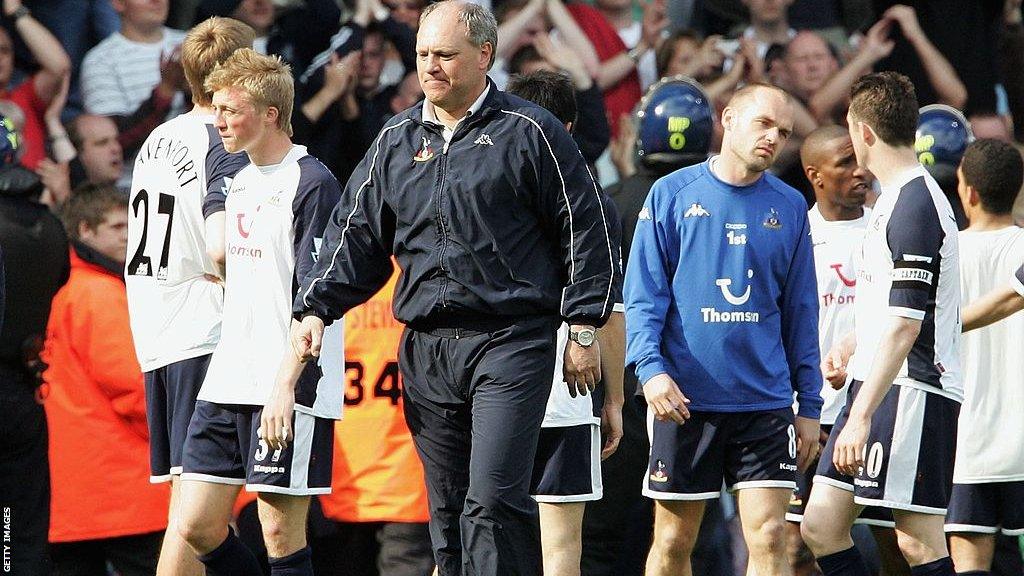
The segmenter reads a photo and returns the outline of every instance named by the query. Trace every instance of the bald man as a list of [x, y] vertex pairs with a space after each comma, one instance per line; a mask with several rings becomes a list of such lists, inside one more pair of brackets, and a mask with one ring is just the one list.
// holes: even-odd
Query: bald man
[[[822, 355], [827, 354], [834, 343], [853, 330], [853, 311], [856, 287], [856, 276], [853, 264], [854, 254], [859, 248], [871, 212], [864, 204], [872, 189], [873, 175], [858, 165], [847, 129], [836, 125], [827, 125], [817, 129], [806, 138], [800, 151], [804, 172], [813, 189], [816, 203], [808, 212], [814, 253], [819, 301], [819, 345]], [[867, 506], [855, 523], [871, 525], [886, 575], [909, 574], [909, 569], [896, 544], [891, 511]], [[794, 493], [787, 519], [792, 522], [790, 546], [802, 543], [796, 536], [799, 523], [803, 521], [803, 509], [814, 481], [835, 484], [838, 478], [830, 462], [820, 461], [798, 477], [798, 488]], [[835, 390], [824, 381], [821, 391], [823, 406], [821, 414], [822, 444], [826, 440], [846, 400], [847, 383]]]
[[[639, 214], [625, 277], [627, 360], [638, 376], [647, 405], [651, 449], [643, 493], [655, 501], [654, 534], [646, 568], [648, 576], [692, 575], [690, 560], [706, 501], [718, 498], [723, 482], [736, 496], [745, 539], [750, 555], [750, 572], [763, 576], [790, 576], [792, 572], [781, 543], [786, 527], [784, 516], [799, 470], [807, 467], [819, 449], [820, 374], [816, 317], [818, 308], [806, 206], [803, 196], [767, 172], [792, 133], [794, 116], [790, 95], [771, 85], [751, 84], [737, 91], [721, 115], [724, 134], [720, 155], [662, 177], [652, 188]], [[799, 402], [796, 415], [792, 407], [794, 391]]]

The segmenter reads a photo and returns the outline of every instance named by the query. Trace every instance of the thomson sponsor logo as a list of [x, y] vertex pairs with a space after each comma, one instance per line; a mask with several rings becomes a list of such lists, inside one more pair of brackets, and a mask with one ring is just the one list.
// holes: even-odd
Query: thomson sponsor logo
[[759, 312], [740, 311], [728, 312], [721, 312], [712, 307], [701, 308], [702, 315], [704, 323], [756, 323], [760, 321], [760, 316]]
[[245, 257], [256, 259], [262, 259], [262, 250], [258, 248], [252, 248], [229, 243], [228, 247], [228, 251], [230, 255]]

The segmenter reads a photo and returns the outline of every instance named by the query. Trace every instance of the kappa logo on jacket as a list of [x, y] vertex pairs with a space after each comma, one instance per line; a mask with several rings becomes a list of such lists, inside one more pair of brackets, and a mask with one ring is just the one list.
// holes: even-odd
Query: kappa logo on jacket
[[481, 134], [474, 142], [475, 145], [484, 145], [495, 146], [489, 135], [485, 134]]

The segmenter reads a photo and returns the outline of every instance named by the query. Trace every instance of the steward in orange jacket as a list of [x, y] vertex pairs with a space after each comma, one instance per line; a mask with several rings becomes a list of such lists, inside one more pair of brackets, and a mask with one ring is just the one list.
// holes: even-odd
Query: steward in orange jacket
[[[80, 241], [74, 241], [71, 253], [70, 281], [55, 295], [48, 326], [44, 359], [50, 366], [43, 375], [50, 392], [45, 404], [49, 425], [49, 447], [52, 483], [51, 523], [49, 537], [51, 543], [93, 541], [149, 533], [159, 549], [159, 533], [166, 528], [169, 494], [167, 484], [149, 484], [149, 454], [143, 379], [132, 342], [121, 262]], [[109, 209], [95, 227], [97, 231], [126, 226], [126, 211]], [[74, 224], [68, 226], [71, 237], [77, 237]], [[55, 562], [59, 555], [60, 545], [54, 547]]]

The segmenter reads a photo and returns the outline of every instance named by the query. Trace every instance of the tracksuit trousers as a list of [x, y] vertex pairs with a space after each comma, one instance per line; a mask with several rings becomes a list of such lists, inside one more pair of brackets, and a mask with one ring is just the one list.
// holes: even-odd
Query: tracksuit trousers
[[543, 572], [537, 503], [528, 494], [539, 433], [552, 383], [558, 318], [521, 318], [511, 324], [458, 328], [406, 329], [399, 348], [399, 362], [404, 380], [405, 415], [425, 471], [430, 513], [430, 534], [440, 576], [537, 576]]

